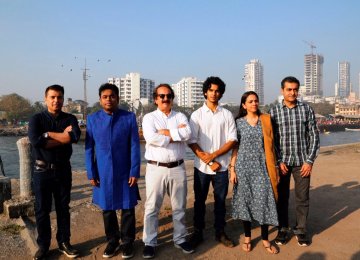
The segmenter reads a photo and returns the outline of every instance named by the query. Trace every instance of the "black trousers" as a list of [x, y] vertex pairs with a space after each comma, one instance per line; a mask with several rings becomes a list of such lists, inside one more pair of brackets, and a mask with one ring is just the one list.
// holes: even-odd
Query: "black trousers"
[[35, 198], [35, 215], [38, 235], [37, 240], [38, 245], [41, 249], [48, 250], [51, 239], [51, 229], [50, 214], [52, 207], [52, 199], [54, 198], [57, 220], [57, 232], [56, 237], [58, 244], [65, 242], [69, 242], [70, 238], [70, 217], [69, 208], [72, 180], [71, 169], [70, 165], [60, 169], [52, 170], [34, 170], [33, 179]]
[[288, 213], [290, 190], [290, 178], [292, 174], [295, 182], [295, 196], [296, 218], [296, 225], [294, 231], [295, 234], [305, 234], [306, 232], [307, 220], [309, 212], [309, 199], [310, 181], [310, 177], [301, 177], [300, 173], [301, 167], [296, 166], [288, 166], [289, 171], [287, 175], [280, 175], [280, 181], [278, 185], [278, 198], [277, 208], [279, 220], [279, 229], [285, 228], [289, 227]]
[[116, 211], [114, 210], [103, 210], [103, 216], [105, 232], [108, 243], [119, 243], [120, 238], [123, 244], [133, 243], [135, 239], [135, 209], [133, 208], [131, 209], [121, 209], [121, 229], [119, 233], [119, 226], [117, 218]]
[[[244, 229], [245, 237], [251, 237], [251, 223], [250, 221], [246, 221], [242, 220]], [[268, 229], [269, 225], [265, 224], [263, 225], [261, 225], [261, 234], [262, 240], [268, 240]]]

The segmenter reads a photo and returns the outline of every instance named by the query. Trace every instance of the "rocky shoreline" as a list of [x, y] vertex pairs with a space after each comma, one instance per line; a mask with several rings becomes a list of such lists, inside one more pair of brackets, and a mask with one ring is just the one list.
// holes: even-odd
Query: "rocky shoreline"
[[19, 127], [1, 127], [0, 130], [0, 136], [26, 136], [28, 132], [28, 127], [26, 126], [23, 126]]

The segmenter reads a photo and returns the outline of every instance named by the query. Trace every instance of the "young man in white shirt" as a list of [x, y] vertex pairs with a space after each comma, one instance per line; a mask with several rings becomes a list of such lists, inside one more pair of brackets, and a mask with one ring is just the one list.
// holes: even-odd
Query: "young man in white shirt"
[[195, 247], [203, 241], [203, 230], [206, 226], [204, 221], [206, 209], [205, 203], [207, 198], [210, 183], [212, 183], [214, 190], [214, 197], [215, 201], [214, 210], [215, 221], [214, 225], [215, 231], [215, 239], [227, 247], [233, 247], [234, 243], [229, 239], [224, 230], [225, 226], [225, 215], [226, 213], [225, 202], [228, 191], [228, 185], [229, 181], [228, 172], [228, 167], [231, 155], [231, 150], [237, 139], [237, 135], [234, 118], [230, 111], [221, 107], [218, 103], [225, 91], [225, 84], [219, 77], [209, 77], [203, 84], [203, 93], [206, 100], [203, 106], [191, 114], [190, 124], [192, 136], [188, 142], [190, 147], [196, 155], [194, 162], [194, 190], [195, 194], [194, 211], [194, 226], [195, 230], [190, 242]]
[[183, 252], [188, 254], [194, 252], [193, 248], [186, 240], [187, 232], [185, 224], [185, 216], [187, 189], [187, 180], [184, 160], [186, 145], [186, 141], [191, 137], [191, 130], [187, 119], [184, 114], [172, 110], [174, 96], [174, 92], [169, 84], [161, 84], [154, 89], [153, 97], [158, 109], [145, 115], [142, 124], [144, 137], [146, 141], [146, 148], [145, 157], [148, 161], [146, 169], [145, 181], [146, 185], [146, 198], [144, 220], [143, 242], [146, 244], [143, 253], [143, 258], [153, 258], [155, 255], [155, 247], [157, 243], [158, 215], [165, 193], [169, 195], [171, 202], [174, 228], [173, 239], [175, 247], [182, 249]]

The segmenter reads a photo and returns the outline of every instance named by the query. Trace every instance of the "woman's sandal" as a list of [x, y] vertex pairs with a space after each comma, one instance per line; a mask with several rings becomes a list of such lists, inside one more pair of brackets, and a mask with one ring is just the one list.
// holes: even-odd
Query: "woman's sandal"
[[252, 249], [251, 242], [244, 242], [242, 246], [242, 250], [246, 252], [250, 252]]
[[269, 246], [267, 246], [263, 245], [267, 252], [271, 254], [278, 254], [279, 252], [277, 248], [270, 243]]

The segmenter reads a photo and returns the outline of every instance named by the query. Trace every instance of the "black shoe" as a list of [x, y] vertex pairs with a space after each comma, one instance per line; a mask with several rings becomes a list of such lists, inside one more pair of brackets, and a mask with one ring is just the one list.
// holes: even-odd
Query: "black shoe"
[[274, 242], [278, 245], [284, 245], [286, 244], [288, 240], [288, 236], [286, 231], [279, 230], [277, 236], [274, 241], [276, 241]]
[[183, 253], [188, 254], [190, 254], [194, 252], [195, 251], [191, 244], [188, 242], [184, 242], [180, 244], [174, 244], [175, 247], [181, 249], [182, 249]]
[[310, 245], [310, 241], [309, 240], [305, 234], [297, 234], [296, 236], [298, 243], [299, 246], [306, 247]]
[[42, 249], [38, 249], [33, 258], [34, 260], [38, 260], [45, 259], [46, 253], [47, 255], [48, 250]]
[[149, 246], [148, 245], [144, 247], [143, 254], [143, 258], [147, 259], [154, 258], [155, 254], [155, 247]]
[[124, 259], [128, 259], [133, 257], [134, 255], [134, 250], [133, 243], [128, 243], [124, 245], [123, 246], [122, 258]]
[[217, 234], [216, 235], [216, 240], [223, 244], [225, 246], [231, 248], [235, 246], [234, 242], [228, 238], [228, 237], [225, 232], [221, 232]]
[[102, 258], [109, 258], [113, 257], [120, 248], [120, 244], [119, 243], [109, 242], [106, 247], [102, 256], [104, 257]]
[[203, 242], [203, 236], [202, 231], [198, 230], [195, 230], [191, 237], [189, 242], [190, 242], [191, 245], [195, 248]]
[[59, 248], [57, 249], [68, 257], [70, 258], [74, 258], [78, 256], [79, 254], [77, 250], [73, 248], [71, 244], [68, 242], [64, 242], [60, 244], [59, 243]]

